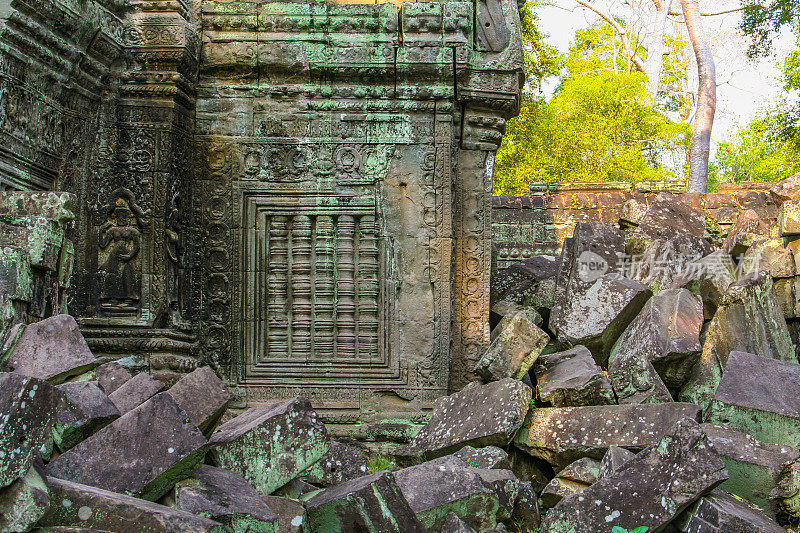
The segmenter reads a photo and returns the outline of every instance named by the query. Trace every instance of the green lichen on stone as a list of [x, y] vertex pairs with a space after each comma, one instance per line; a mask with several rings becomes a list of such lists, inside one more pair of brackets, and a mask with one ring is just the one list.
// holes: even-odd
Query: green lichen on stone
[[49, 507], [49, 491], [43, 479], [34, 468], [30, 468], [26, 475], [0, 491], [0, 532], [26, 531], [35, 524], [47, 511]]

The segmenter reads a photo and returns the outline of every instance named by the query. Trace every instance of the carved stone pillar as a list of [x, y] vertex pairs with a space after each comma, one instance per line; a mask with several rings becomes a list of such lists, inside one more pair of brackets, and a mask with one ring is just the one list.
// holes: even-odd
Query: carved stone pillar
[[131, 357], [133, 364], [167, 375], [190, 370], [196, 365], [194, 337], [187, 325], [193, 311], [190, 306], [191, 241], [190, 152], [199, 46], [193, 14], [185, 1], [132, 1], [133, 10], [126, 19], [125, 41], [128, 63], [120, 79], [119, 96], [104, 134], [101, 167], [106, 170], [95, 178], [92, 234], [96, 246], [87, 246], [83, 252], [97, 255], [84, 262], [94, 269], [94, 279], [84, 297], [89, 300], [80, 322], [89, 343], [96, 355], [109, 358]]

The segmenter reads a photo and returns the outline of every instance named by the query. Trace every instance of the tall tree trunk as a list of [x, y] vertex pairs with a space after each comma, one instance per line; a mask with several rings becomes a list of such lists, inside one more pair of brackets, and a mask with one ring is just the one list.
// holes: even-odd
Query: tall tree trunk
[[688, 32], [696, 57], [699, 77], [697, 107], [693, 127], [693, 132], [690, 156], [689, 190], [693, 192], [706, 192], [708, 181], [708, 164], [710, 145], [710, 139], [716, 107], [716, 84], [715, 65], [708, 41], [701, 24], [698, 0], [681, 0], [682, 9]]
[[657, 16], [654, 31], [645, 63], [645, 72], [648, 77], [648, 92], [653, 102], [655, 102], [661, 80], [661, 74], [663, 67], [663, 60], [665, 48], [664, 43], [664, 38], [668, 16], [671, 5], [671, 0], [665, 0], [656, 4]]

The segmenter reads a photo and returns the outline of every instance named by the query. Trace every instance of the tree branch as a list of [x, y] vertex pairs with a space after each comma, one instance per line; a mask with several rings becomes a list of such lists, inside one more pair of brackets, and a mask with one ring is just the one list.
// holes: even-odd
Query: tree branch
[[638, 71], [645, 73], [645, 66], [642, 60], [637, 56], [633, 52], [627, 32], [619, 23], [610, 16], [594, 6], [585, 0], [576, 0], [576, 2], [594, 12], [609, 24], [618, 34], [625, 48], [628, 58], [634, 65]]
[[[747, 6], [742, 6], [730, 9], [717, 12], [705, 13], [700, 13], [700, 17], [715, 16], [732, 13], [744, 10]], [[669, 16], [683, 16], [683, 13], [674, 11], [669, 11]]]

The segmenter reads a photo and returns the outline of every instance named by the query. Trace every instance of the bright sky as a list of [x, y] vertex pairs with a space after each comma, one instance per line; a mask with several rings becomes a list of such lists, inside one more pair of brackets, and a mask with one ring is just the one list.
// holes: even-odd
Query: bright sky
[[[755, 61], [748, 60], [745, 53], [749, 41], [736, 30], [741, 16], [739, 12], [703, 18], [704, 27], [710, 39], [717, 69], [717, 91], [718, 101], [712, 138], [712, 155], [715, 151], [717, 142], [729, 139], [737, 130], [739, 125], [745, 124], [757, 114], [760, 109], [774, 105], [784, 93], [778, 78], [783, 59], [794, 46], [794, 36], [788, 31], [784, 31], [773, 43], [774, 56]], [[536, 9], [541, 21], [541, 28], [550, 35], [549, 42], [563, 52], [567, 51], [576, 29], [587, 27], [602, 19], [593, 12], [579, 5], [573, 0], [550, 0], [551, 5], [540, 5]], [[630, 17], [631, 9], [625, 0], [595, 0], [595, 4], [606, 12], [616, 13], [624, 18]], [[701, 12], [722, 11], [740, 6], [739, 0], [700, 0]], [[696, 70], [693, 53], [691, 53], [693, 81], [696, 88]], [[680, 11], [680, 0], [672, 0], [672, 11]], [[667, 27], [684, 29], [683, 25], [675, 24]], [[633, 0], [634, 5], [641, 5], [642, 0]], [[553, 91], [554, 83], [547, 88]], [[670, 20], [680, 20], [670, 16]]]

